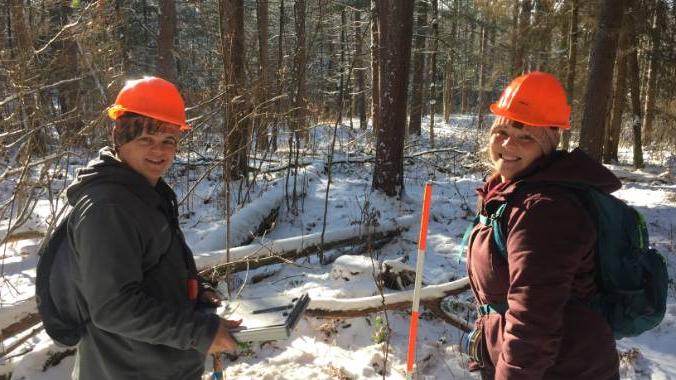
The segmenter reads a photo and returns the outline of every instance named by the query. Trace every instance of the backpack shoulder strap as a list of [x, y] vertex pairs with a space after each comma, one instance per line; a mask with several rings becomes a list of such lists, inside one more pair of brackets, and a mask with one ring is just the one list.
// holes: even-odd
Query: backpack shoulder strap
[[495, 212], [488, 216], [483, 215], [479, 215], [479, 222], [484, 225], [492, 227], [493, 233], [493, 239], [499, 252], [504, 259], [507, 260], [507, 254], [506, 237], [501, 225], [501, 221], [509, 202], [509, 201], [499, 204]]

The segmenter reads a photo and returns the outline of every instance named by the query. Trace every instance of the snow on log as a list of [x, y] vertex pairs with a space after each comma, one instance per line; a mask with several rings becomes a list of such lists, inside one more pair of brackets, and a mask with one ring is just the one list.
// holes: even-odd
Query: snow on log
[[[5, 339], [9, 336], [13, 335], [30, 327], [40, 321], [37, 311], [35, 297], [31, 297], [12, 304], [1, 304], [0, 323], [0, 330], [1, 338]], [[35, 319], [37, 315], [37, 321]]]
[[[231, 224], [230, 231], [231, 236], [230, 243], [233, 247], [247, 244], [251, 242], [256, 234], [267, 227], [270, 223], [276, 217], [285, 195], [282, 185], [264, 193], [260, 198], [245, 206], [232, 216], [230, 220]], [[212, 251], [226, 246], [226, 221], [222, 221], [211, 223], [205, 228], [194, 228], [196, 239], [188, 236], [188, 244], [194, 252], [207, 251]]]
[[[321, 314], [327, 316], [336, 314], [370, 310], [375, 313], [382, 308], [383, 298], [379, 295], [367, 297], [338, 299], [336, 298], [312, 298], [307, 310], [308, 313], [315, 314]], [[421, 289], [421, 301], [443, 298], [452, 294], [457, 294], [469, 289], [469, 280], [466, 276], [462, 278], [451, 282], [435, 285], [429, 285]], [[392, 305], [406, 302], [409, 307], [413, 296], [413, 290], [384, 294], [384, 301], [385, 305]]]
[[213, 276], [215, 271], [217, 278], [219, 273], [228, 266], [234, 271], [249, 269], [273, 263], [287, 262], [291, 260], [317, 252], [321, 249], [326, 250], [348, 244], [358, 244], [370, 238], [376, 240], [388, 235], [397, 234], [415, 224], [420, 218], [416, 215], [409, 215], [395, 219], [382, 221], [378, 226], [370, 226], [366, 228], [358, 225], [351, 227], [326, 231], [324, 238], [324, 245], [321, 247], [321, 232], [300, 236], [263, 242], [255, 242], [249, 245], [230, 249], [230, 262], [225, 261], [225, 250], [206, 252], [195, 255], [196, 264], [202, 275]]
[[[312, 298], [310, 303], [306, 310], [306, 315], [328, 318], [342, 318], [363, 316], [383, 310], [383, 303], [386, 310], [398, 310], [410, 308], [413, 296], [413, 290], [386, 294], [382, 297], [378, 295], [367, 297], [338, 299], [334, 298]], [[462, 293], [470, 288], [468, 276], [451, 282], [435, 285], [430, 285], [421, 289], [421, 303], [429, 307], [438, 316], [441, 309], [437, 306], [441, 299], [447, 296]], [[446, 321], [463, 330], [467, 331], [469, 326], [461, 317], [440, 316]]]

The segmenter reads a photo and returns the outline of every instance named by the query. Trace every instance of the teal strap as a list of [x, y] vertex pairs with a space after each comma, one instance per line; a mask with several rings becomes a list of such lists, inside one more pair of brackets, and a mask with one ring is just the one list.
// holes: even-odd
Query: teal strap
[[487, 226], [491, 226], [493, 231], [493, 239], [499, 252], [504, 259], [507, 260], [507, 252], [506, 241], [502, 227], [500, 223], [501, 218], [508, 204], [502, 203], [495, 212], [489, 216], [478, 215], [479, 223]]
[[506, 241], [502, 227], [500, 223], [501, 218], [506, 208], [507, 204], [503, 203], [496, 211], [492, 218], [491, 225], [493, 230], [494, 240], [498, 250], [505, 260], [507, 260], [507, 252]]
[[484, 316], [490, 314], [499, 314], [504, 315], [508, 309], [508, 305], [505, 303], [491, 303], [487, 304], [483, 304], [479, 306], [478, 311], [481, 316]]
[[474, 227], [479, 223], [480, 215], [477, 215], [474, 219], [472, 223], [468, 225], [463, 236], [462, 241], [460, 248], [459, 257], [463, 257], [465, 256], [468, 243], [471, 233]]

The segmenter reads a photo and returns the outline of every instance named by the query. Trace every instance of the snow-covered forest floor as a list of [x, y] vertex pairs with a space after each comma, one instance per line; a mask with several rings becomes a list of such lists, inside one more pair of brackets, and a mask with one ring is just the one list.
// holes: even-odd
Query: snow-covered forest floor
[[[415, 269], [419, 214], [421, 207], [423, 186], [427, 180], [433, 181], [433, 194], [423, 283], [428, 285], [445, 283], [465, 276], [465, 260], [457, 254], [463, 231], [472, 216], [476, 199], [474, 190], [481, 185], [485, 168], [483, 154], [475, 152], [486, 140], [471, 129], [472, 119], [455, 115], [448, 124], [437, 118], [435, 125], [436, 148], [443, 151], [432, 152], [429, 143], [429, 120], [425, 121], [423, 134], [419, 141], [408, 141], [405, 153], [405, 196], [399, 201], [371, 192], [372, 153], [370, 133], [343, 126], [339, 128], [334, 161], [331, 184], [328, 199], [325, 239], [331, 239], [336, 229], [356, 228], [365, 222], [392, 223], [397, 218], [412, 215], [415, 221], [409, 229], [371, 250], [364, 245], [326, 250], [324, 256], [340, 256], [331, 264], [321, 265], [316, 254], [285, 264], [276, 264], [238, 273], [233, 281], [241, 298], [309, 294], [312, 299], [342, 299], [379, 295], [373, 272], [385, 261], [393, 259]], [[405, 379], [409, 310], [403, 310], [351, 318], [331, 319], [303, 316], [289, 340], [244, 345], [238, 354], [224, 358], [227, 379], [350, 379]], [[244, 240], [259, 217], [279, 204], [279, 214], [271, 229], [252, 243], [265, 245], [274, 240], [321, 233], [324, 219], [324, 201], [328, 179], [326, 153], [333, 127], [328, 124], [313, 128], [311, 142], [301, 160], [307, 164], [286, 183], [286, 170], [271, 171], [248, 192], [251, 202], [244, 210], [235, 211], [231, 224], [232, 241]], [[676, 183], [665, 164], [670, 161], [663, 152], [647, 152], [648, 168], [636, 172], [631, 166], [631, 148], [625, 148], [620, 163], [608, 166], [622, 179], [624, 187], [614, 194], [642, 212], [647, 220], [652, 243], [667, 259], [671, 279], [676, 272], [675, 234], [676, 214]], [[59, 203], [44, 196], [35, 209], [32, 221], [22, 228], [20, 237], [0, 247], [2, 255], [2, 280], [0, 284], [0, 318], [3, 328], [18, 317], [35, 308], [32, 300], [37, 248], [50, 216]], [[659, 327], [638, 337], [617, 341], [621, 357], [622, 379], [676, 379], [676, 284], [671, 280], [666, 318]], [[222, 258], [225, 239], [222, 177], [215, 169], [190, 195], [181, 207], [183, 229], [200, 265], [210, 264]], [[457, 351], [462, 332], [429, 312], [423, 312], [418, 329], [417, 366], [420, 379], [465, 379], [478, 377], [466, 371], [466, 359]], [[57, 353], [65, 350], [55, 346], [44, 332], [38, 332], [0, 363], [3, 373], [13, 372], [12, 379], [68, 380], [74, 357]], [[167, 177], [182, 199], [188, 192], [187, 176], [193, 181], [202, 174], [206, 167], [186, 173], [187, 156], [182, 154]], [[279, 152], [261, 165], [264, 170], [282, 166], [288, 163], [283, 144]], [[13, 191], [9, 182], [0, 185], [3, 202]], [[231, 190], [233, 199], [248, 193], [235, 186]], [[0, 235], [5, 233], [9, 220], [0, 221]], [[73, 178], [71, 169], [63, 178], [62, 187]], [[294, 181], [299, 197], [295, 205], [292, 199]], [[462, 301], [470, 299], [469, 291], [457, 297]], [[211, 361], [207, 360], [205, 378], [209, 378]], [[83, 157], [78, 161], [83, 165], [89, 157]], [[385, 288], [385, 294], [399, 291]]]

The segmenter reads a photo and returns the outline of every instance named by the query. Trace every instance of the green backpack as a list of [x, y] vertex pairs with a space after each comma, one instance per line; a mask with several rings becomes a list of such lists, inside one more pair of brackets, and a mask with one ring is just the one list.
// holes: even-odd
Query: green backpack
[[[639, 212], [614, 196], [599, 191], [587, 185], [571, 183], [549, 183], [547, 185], [561, 186], [571, 191], [586, 207], [597, 229], [596, 281], [599, 291], [589, 302], [590, 306], [606, 318], [614, 333], [616, 339], [638, 335], [657, 326], [664, 318], [669, 279], [665, 260], [656, 250], [649, 248], [648, 232], [644, 218]], [[509, 199], [490, 216], [478, 215], [466, 231], [462, 244], [463, 254], [472, 229], [479, 223], [492, 227], [494, 243], [503, 257], [507, 259], [506, 237], [501, 227], [501, 218], [508, 206]], [[480, 313], [498, 312], [503, 313], [507, 310], [507, 304], [480, 305]]]

